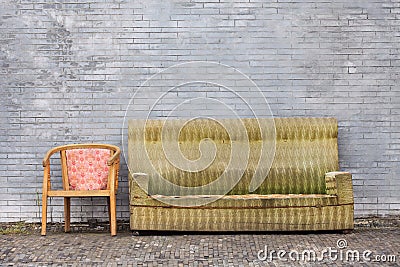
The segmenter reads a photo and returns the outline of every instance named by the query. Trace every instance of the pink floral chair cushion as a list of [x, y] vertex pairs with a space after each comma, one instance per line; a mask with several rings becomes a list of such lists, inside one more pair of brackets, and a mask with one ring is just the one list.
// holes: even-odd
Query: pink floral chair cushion
[[103, 190], [107, 188], [109, 169], [107, 162], [111, 155], [110, 150], [104, 149], [86, 148], [88, 149], [72, 149], [66, 151], [67, 169], [68, 173], [69, 185], [69, 190]]

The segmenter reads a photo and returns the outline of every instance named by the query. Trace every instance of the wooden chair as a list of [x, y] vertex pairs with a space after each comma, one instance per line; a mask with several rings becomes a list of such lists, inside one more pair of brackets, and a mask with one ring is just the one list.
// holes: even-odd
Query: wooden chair
[[[120, 149], [116, 146], [104, 144], [73, 144], [56, 147], [48, 151], [43, 160], [44, 171], [42, 201], [42, 224], [41, 235], [46, 235], [47, 213], [47, 201], [48, 197], [64, 197], [65, 232], [70, 232], [70, 197], [107, 197], [110, 225], [111, 236], [115, 236], [117, 231], [116, 216], [116, 195], [118, 184], [119, 161]], [[62, 177], [63, 190], [52, 190], [50, 178], [50, 158], [55, 152], [60, 152]]]

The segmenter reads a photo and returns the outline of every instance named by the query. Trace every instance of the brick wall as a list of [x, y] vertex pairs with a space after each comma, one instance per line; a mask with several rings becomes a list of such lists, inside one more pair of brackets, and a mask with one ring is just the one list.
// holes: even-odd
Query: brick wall
[[[121, 133], [125, 111], [135, 90], [148, 78], [167, 67], [187, 61], [212, 61], [231, 66], [249, 76], [265, 94], [274, 116], [333, 116], [339, 119], [339, 151], [342, 170], [353, 172], [356, 216], [400, 214], [400, 89], [399, 85], [400, 61], [400, 1], [383, 0], [330, 1], [314, 0], [301, 1], [285, 0], [268, 1], [254, 0], [137, 1], [121, 0], [108, 1], [48, 0], [35, 1], [23, 0], [0, 0], [0, 114], [0, 221], [39, 221], [42, 177], [41, 159], [47, 150], [56, 145], [79, 142], [104, 142], [122, 146]], [[161, 117], [180, 99], [188, 99], [198, 96], [212, 96], [241, 110], [230, 93], [211, 86], [205, 89], [193, 87], [172, 92], [171, 101], [165, 99], [152, 114]], [[98, 199], [73, 200], [72, 218], [76, 221], [92, 218], [107, 220], [105, 201]], [[118, 204], [118, 219], [128, 219], [127, 169], [123, 158]], [[49, 209], [49, 217], [54, 221], [62, 221], [62, 201], [53, 199]], [[147, 100], [155, 97], [149, 88], [143, 98], [135, 98], [132, 105], [146, 113], [150, 107]], [[194, 108], [206, 114], [219, 114], [219, 105], [198, 105]], [[256, 95], [248, 94], [252, 107], [259, 110], [266, 108]]]

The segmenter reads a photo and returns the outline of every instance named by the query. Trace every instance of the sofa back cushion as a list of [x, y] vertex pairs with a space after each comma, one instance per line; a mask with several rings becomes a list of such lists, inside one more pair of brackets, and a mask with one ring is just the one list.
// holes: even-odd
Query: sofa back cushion
[[[250, 193], [265, 194], [305, 194], [309, 193], [318, 194], [325, 193], [325, 185], [324, 176], [326, 172], [338, 170], [337, 121], [333, 118], [291, 118], [259, 119], [250, 118], [246, 119], [226, 119], [218, 121], [209, 119], [181, 120], [153, 120], [129, 120], [128, 150], [129, 158], [128, 164], [130, 172], [143, 172], [149, 174], [148, 192], [152, 195], [181, 195], [196, 194], [200, 195], [231, 194], [246, 194]], [[256, 170], [264, 175], [262, 184], [252, 193], [249, 189]], [[268, 128], [268, 134], [261, 134], [260, 127], [270, 127], [273, 126], [273, 135]], [[270, 157], [264, 158], [260, 161], [260, 156], [267, 146]]]
[[262, 184], [255, 192], [261, 194], [277, 193], [286, 194], [292, 193], [297, 194], [321, 194], [326, 193], [325, 176], [326, 172], [339, 170], [337, 137], [338, 133], [337, 120], [334, 118], [275, 118], [276, 136], [276, 147], [274, 159], [272, 166], [268, 175]]

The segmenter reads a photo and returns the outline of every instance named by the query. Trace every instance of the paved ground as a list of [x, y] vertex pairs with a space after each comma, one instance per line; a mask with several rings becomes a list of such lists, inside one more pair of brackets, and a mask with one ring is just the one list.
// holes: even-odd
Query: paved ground
[[400, 266], [400, 227], [379, 229], [363, 228], [357, 229], [350, 234], [334, 233], [303, 233], [299, 234], [285, 233], [240, 233], [232, 234], [220, 233], [216, 234], [176, 233], [143, 233], [136, 235], [127, 230], [120, 231], [117, 237], [110, 237], [107, 231], [87, 232], [75, 232], [67, 234], [60, 231], [50, 231], [46, 237], [41, 237], [38, 230], [27, 234], [12, 234], [0, 235], [0, 266], [318, 266], [322, 264], [332, 266]]

